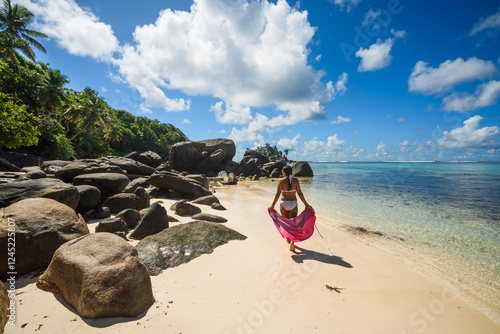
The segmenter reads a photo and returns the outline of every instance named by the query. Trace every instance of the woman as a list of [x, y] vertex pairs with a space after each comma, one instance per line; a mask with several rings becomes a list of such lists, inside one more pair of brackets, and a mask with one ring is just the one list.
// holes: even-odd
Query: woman
[[[281, 196], [280, 208], [281, 216], [288, 219], [296, 217], [298, 213], [298, 205], [296, 195], [298, 195], [301, 200], [304, 204], [307, 209], [311, 209], [311, 206], [307, 203], [301, 190], [299, 182], [297, 178], [292, 177], [292, 168], [289, 166], [285, 166], [282, 171], [284, 178], [279, 181], [276, 194], [273, 202], [270, 209], [274, 209], [279, 197]], [[294, 242], [289, 239], [286, 240], [290, 245], [290, 251], [295, 251]]]

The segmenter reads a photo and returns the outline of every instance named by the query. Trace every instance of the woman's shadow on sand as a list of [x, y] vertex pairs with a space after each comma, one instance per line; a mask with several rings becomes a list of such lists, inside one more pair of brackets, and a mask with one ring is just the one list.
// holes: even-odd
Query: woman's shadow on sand
[[297, 263], [302, 263], [306, 260], [314, 260], [328, 264], [332, 264], [337, 265], [348, 268], [354, 268], [351, 264], [343, 260], [343, 258], [334, 255], [330, 255], [299, 247], [295, 244], [295, 254], [291, 258]]

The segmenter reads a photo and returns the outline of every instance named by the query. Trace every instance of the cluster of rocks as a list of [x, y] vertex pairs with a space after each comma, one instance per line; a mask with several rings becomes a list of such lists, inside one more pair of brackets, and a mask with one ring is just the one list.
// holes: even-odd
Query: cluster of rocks
[[[283, 159], [276, 161], [271, 161], [264, 155], [252, 149], [246, 149], [243, 158], [239, 163], [232, 161], [236, 151], [236, 147], [233, 141], [228, 139], [216, 139], [196, 142], [183, 142], [173, 145], [166, 160], [166, 164], [172, 169], [193, 173], [205, 174], [209, 177], [216, 177], [223, 178], [225, 184], [235, 184], [238, 179], [247, 178], [256, 179], [262, 177], [267, 177], [274, 178], [281, 177], [281, 171], [283, 167], [287, 165], [287, 160]], [[294, 176], [309, 177], [313, 177], [313, 172], [308, 163], [304, 161], [295, 162], [292, 166]]]
[[[165, 161], [155, 152], [133, 152], [123, 157], [110, 156], [97, 159], [47, 160], [17, 153], [16, 164], [1, 156], [0, 162], [0, 278], [5, 279], [9, 271], [8, 250], [9, 237], [14, 229], [16, 240], [15, 269], [18, 275], [44, 270], [36, 283], [40, 289], [57, 293], [83, 317], [90, 318], [118, 316], [136, 316], [147, 310], [154, 302], [150, 275], [156, 275], [167, 268], [177, 266], [203, 254], [212, 252], [214, 248], [231, 240], [242, 240], [246, 237], [222, 224], [227, 220], [219, 215], [203, 212], [199, 206], [209, 206], [214, 210], [226, 210], [210, 189], [209, 181], [214, 177], [226, 184], [236, 184], [239, 178], [280, 177], [285, 160], [271, 161], [256, 151], [247, 149], [240, 163], [232, 161], [236, 151], [235, 143], [225, 138], [195, 142], [183, 142], [174, 145]], [[179, 221], [157, 202], [151, 204], [151, 198], [178, 199], [170, 208], [171, 212], [180, 217], [190, 217], [192, 221], [171, 227], [170, 223]], [[309, 164], [301, 162], [293, 165], [295, 176], [313, 176]], [[96, 224], [95, 233], [90, 233], [87, 223], [91, 220]], [[130, 238], [140, 240], [136, 247], [127, 242]]]
[[[209, 253], [216, 247], [231, 240], [244, 239], [243, 235], [220, 224], [227, 220], [223, 217], [209, 213], [203, 213], [198, 205], [206, 205], [215, 210], [226, 210], [209, 189], [209, 181], [206, 175], [183, 173], [172, 170], [155, 152], [146, 152], [141, 154], [133, 153], [123, 157], [110, 156], [98, 159], [84, 159], [68, 161], [42, 161], [40, 165], [20, 168], [2, 160], [0, 178], [0, 278], [5, 279], [11, 271], [8, 259], [9, 236], [15, 233], [16, 251], [15, 269], [18, 276], [42, 270], [43, 274], [36, 280], [38, 288], [58, 294], [83, 317], [92, 318], [122, 316], [131, 317], [141, 314], [153, 304], [154, 299], [150, 276], [160, 273], [163, 269], [178, 265], [204, 253]], [[182, 244], [185, 249], [194, 249], [192, 253], [186, 252], [180, 257], [155, 258], [146, 250], [155, 248], [158, 243], [167, 244], [174, 241], [172, 248]], [[170, 209], [176, 216], [191, 217], [192, 222], [170, 227], [170, 223], [179, 220], [167, 214], [167, 210], [158, 203], [151, 204], [151, 194], [158, 194], [162, 197], [180, 198]], [[94, 233], [90, 233], [87, 223], [92, 219], [97, 219]], [[141, 245], [140, 251], [128, 242], [129, 238], [139, 240]], [[4, 320], [6, 315], [0, 307], [0, 318]], [[161, 233], [155, 240], [146, 240]]]

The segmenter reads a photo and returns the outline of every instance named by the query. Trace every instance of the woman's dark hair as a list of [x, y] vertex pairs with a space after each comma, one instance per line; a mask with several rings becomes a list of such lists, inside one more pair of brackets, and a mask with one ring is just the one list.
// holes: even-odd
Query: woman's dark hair
[[285, 173], [287, 178], [288, 184], [288, 190], [292, 189], [291, 188], [292, 183], [291, 181], [292, 169], [290, 166], [286, 166], [282, 168]]

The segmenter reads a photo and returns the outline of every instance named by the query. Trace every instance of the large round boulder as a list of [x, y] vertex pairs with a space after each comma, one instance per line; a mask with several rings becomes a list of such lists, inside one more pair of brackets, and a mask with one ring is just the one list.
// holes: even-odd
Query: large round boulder
[[126, 175], [115, 173], [96, 173], [92, 174], [85, 174], [77, 176], [73, 179], [73, 185], [91, 185], [96, 187], [100, 190], [103, 195], [109, 195], [116, 194], [122, 191], [128, 185], [129, 181], [128, 177]]
[[77, 208], [80, 198], [78, 190], [72, 185], [63, 182], [57, 179], [47, 178], [42, 179], [27, 180], [15, 182], [0, 184], [0, 207], [4, 207], [27, 198], [37, 198], [41, 197], [46, 198], [50, 198], [67, 205], [73, 209]]
[[78, 185], [76, 187], [80, 195], [80, 200], [76, 211], [83, 213], [98, 206], [101, 195], [101, 191], [97, 187], [89, 185]]
[[223, 139], [219, 138], [200, 141], [186, 141], [174, 144], [170, 150], [166, 161], [169, 166], [174, 169], [180, 171], [203, 173], [210, 171], [222, 164], [230, 162], [235, 155], [236, 151], [235, 143], [229, 139]]
[[0, 276], [5, 277], [7, 272], [11, 271], [8, 266], [8, 253], [9, 233], [15, 232], [16, 259], [15, 270], [19, 276], [37, 270], [45, 268], [50, 262], [54, 253], [58, 247], [69, 241], [89, 233], [88, 228], [82, 216], [76, 214], [74, 210], [67, 206], [52, 199], [42, 198], [24, 199], [1, 210], [0, 227]]
[[153, 151], [148, 151], [141, 153], [138, 159], [138, 161], [142, 163], [151, 167], [155, 168], [162, 164], [163, 160], [161, 156], [155, 152]]
[[134, 317], [146, 311], [154, 302], [151, 282], [147, 269], [137, 255], [137, 250], [120, 237], [109, 233], [95, 233], [71, 241], [61, 246], [56, 252], [48, 268], [38, 279], [36, 285], [40, 289], [58, 294], [84, 318], [121, 317]]
[[306, 161], [296, 161], [292, 166], [292, 175], [296, 176], [297, 177], [312, 177], [313, 175], [313, 171], [308, 162]]

